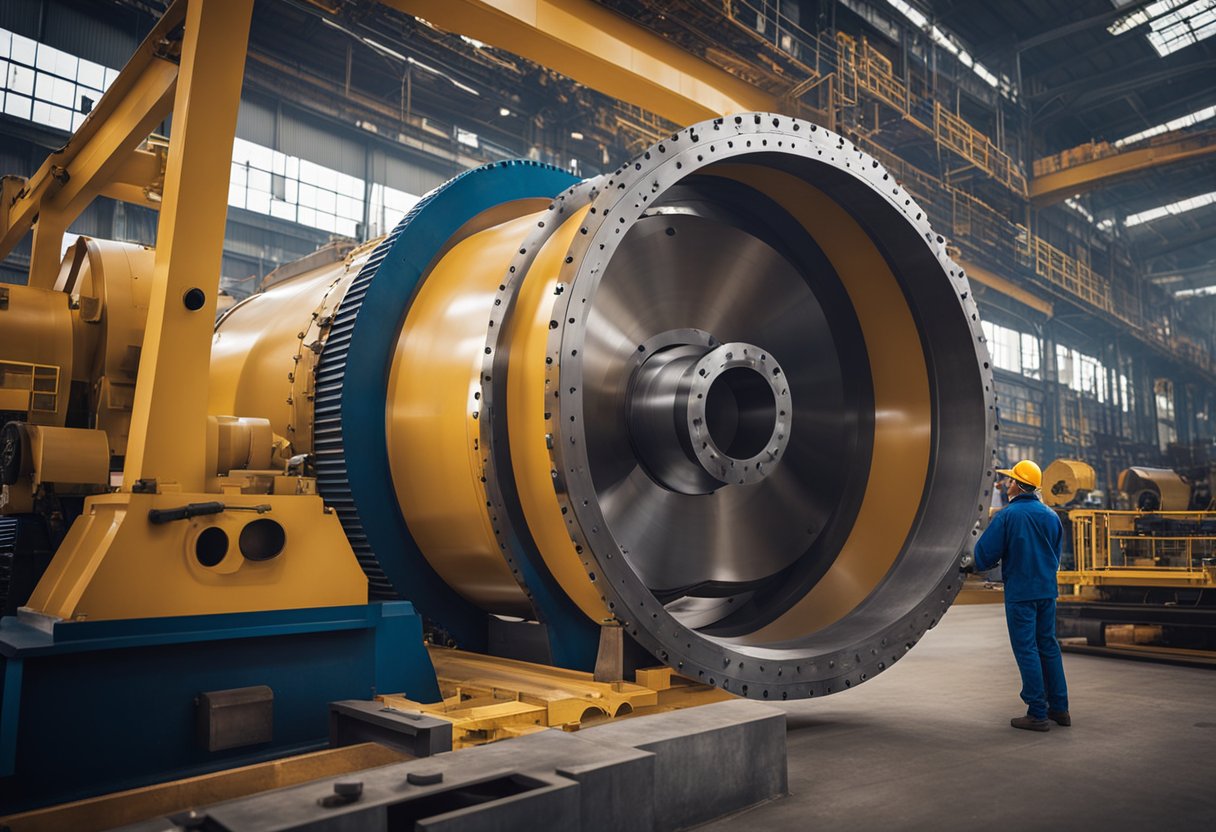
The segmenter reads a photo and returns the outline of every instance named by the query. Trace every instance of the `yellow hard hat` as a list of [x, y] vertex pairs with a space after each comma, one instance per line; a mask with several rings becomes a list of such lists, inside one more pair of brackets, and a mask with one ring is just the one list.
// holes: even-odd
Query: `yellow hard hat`
[[1010, 469], [997, 469], [997, 473], [1011, 478], [1023, 484], [1029, 485], [1036, 489], [1041, 488], [1042, 478], [1041, 468], [1034, 462], [1030, 460], [1021, 460]]

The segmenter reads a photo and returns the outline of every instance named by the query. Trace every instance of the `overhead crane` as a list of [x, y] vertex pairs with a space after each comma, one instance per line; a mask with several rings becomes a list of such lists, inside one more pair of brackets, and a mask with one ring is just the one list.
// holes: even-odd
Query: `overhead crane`
[[[9, 809], [264, 759], [323, 744], [326, 703], [392, 693], [425, 703], [440, 695], [422, 636], [486, 652], [491, 619], [532, 621], [554, 666], [592, 671], [604, 654], [633, 649], [684, 678], [755, 700], [837, 694], [889, 668], [938, 621], [960, 588], [960, 563], [985, 514], [996, 425], [991, 370], [969, 284], [916, 203], [872, 158], [829, 130], [773, 112], [736, 112], [681, 129], [613, 173], [583, 181], [543, 163], [503, 162], [468, 171], [428, 194], [388, 236], [328, 260], [321, 256], [215, 319], [228, 172], [252, 2], [177, 1], [76, 135], [28, 181], [6, 180], [1, 253], [34, 227], [29, 286], [7, 286], [0, 309], [0, 364], [4, 369], [3, 518], [21, 563], [36, 549], [55, 553], [18, 613], [0, 621], [0, 804]], [[105, 192], [147, 199], [156, 186], [161, 217], [156, 248], [81, 238], [59, 262], [59, 238], [87, 200]], [[232, 697], [261, 707], [256, 738], [215, 739]], [[140, 154], [140, 142], [173, 110], [163, 169]], [[157, 181], [128, 181], [137, 166]]]
[[[1030, 184], [1029, 193], [1032, 202], [1040, 207], [1057, 203], [1067, 198], [1101, 188], [1144, 172], [1185, 162], [1199, 160], [1216, 154], [1216, 130], [1182, 132], [1169, 136], [1160, 136], [1145, 144], [1121, 149], [1106, 144], [1085, 146], [1036, 163], [1036, 169], [1043, 169], [1044, 173], [1036, 173]], [[1047, 169], [1047, 161], [1054, 163], [1052, 169]]]
[[591, 0], [384, 0], [384, 4], [425, 20], [445, 30], [471, 37], [522, 56], [609, 96], [627, 102], [678, 124], [688, 124], [727, 113], [776, 110], [781, 102], [746, 82], [683, 50], [637, 24]]

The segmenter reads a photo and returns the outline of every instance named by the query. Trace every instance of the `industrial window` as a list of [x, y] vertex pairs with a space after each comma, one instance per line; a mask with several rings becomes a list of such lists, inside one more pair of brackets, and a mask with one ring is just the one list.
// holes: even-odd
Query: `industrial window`
[[1024, 375], [1031, 378], [1040, 378], [1040, 359], [1039, 342], [1036, 336], [998, 325], [983, 320], [982, 326], [992, 359], [992, 363], [997, 368]]
[[1169, 445], [1177, 441], [1177, 433], [1175, 419], [1175, 409], [1173, 385], [1171, 379], [1159, 378], [1154, 381], [1154, 392], [1156, 408], [1158, 430], [1159, 448], [1164, 452]]
[[238, 138], [234, 142], [228, 204], [234, 206], [350, 237], [358, 237], [358, 225], [363, 219], [364, 182], [359, 178]]
[[1034, 335], [1026, 333], [1021, 333], [1021, 370], [1024, 375], [1036, 379], [1041, 379], [1041, 368], [1040, 345], [1039, 339]]
[[1120, 404], [1121, 410], [1126, 413], [1130, 411], [1134, 403], [1134, 388], [1126, 375], [1120, 373], [1119, 378]]
[[75, 56], [0, 27], [0, 112], [66, 132], [74, 132], [118, 75], [118, 71]]
[[[363, 220], [365, 184], [363, 180], [323, 166], [238, 138], [234, 142], [228, 205], [350, 237], [359, 237], [359, 225]], [[370, 190], [369, 225], [367, 236], [378, 236], [391, 230], [421, 197], [384, 185], [373, 183]]]
[[1106, 367], [1099, 359], [1062, 345], [1056, 346], [1057, 367], [1057, 378], [1060, 383], [1077, 392], [1096, 399], [1100, 403], [1106, 403], [1112, 400], [1111, 392], [1111, 384]]
[[1039, 446], [1019, 443], [1007, 443], [1002, 446], [1003, 450], [1003, 456], [998, 459], [1004, 465], [1011, 465], [1022, 459], [1039, 459], [1041, 452]]
[[411, 209], [422, 197], [381, 184], [373, 184], [371, 190], [368, 237], [373, 237], [389, 233]]
[[1089, 223], [1094, 223], [1094, 216], [1086, 207], [1071, 197], [1064, 200], [1064, 204], [1082, 216], [1086, 218]]
[[933, 42], [950, 53], [988, 85], [1000, 91], [1005, 97], [1016, 99], [1016, 94], [1009, 77], [1003, 74], [999, 77], [982, 64], [974, 59], [955, 35], [931, 23], [925, 15], [905, 0], [886, 0], [889, 4], [915, 26], [929, 35]]
[[1001, 422], [1013, 422], [1030, 427], [1042, 427], [1042, 395], [1040, 391], [1031, 389], [1019, 383], [1010, 384], [998, 381], [995, 384], [995, 391], [998, 397]]
[[[354, 238], [363, 218], [364, 182], [359, 178], [236, 138], [227, 204]], [[66, 132], [75, 132], [118, 75], [117, 71], [0, 28], [0, 112]], [[373, 187], [372, 224], [380, 234], [390, 230], [420, 197], [378, 184]]]

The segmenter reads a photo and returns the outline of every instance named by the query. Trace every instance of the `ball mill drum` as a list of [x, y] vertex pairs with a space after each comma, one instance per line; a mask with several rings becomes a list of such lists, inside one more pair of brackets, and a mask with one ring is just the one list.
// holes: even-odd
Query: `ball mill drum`
[[555, 168], [528, 162], [500, 163], [464, 173], [425, 197], [388, 237], [340, 261], [282, 281], [230, 310], [217, 326], [212, 367], [213, 411], [268, 418], [297, 454], [314, 454], [319, 491], [338, 512], [377, 597], [406, 597], [465, 647], [484, 646], [486, 613], [540, 620], [547, 626], [554, 662], [578, 667], [592, 660], [600, 623], [615, 620], [641, 646], [681, 674], [750, 698], [817, 697], [851, 687], [886, 669], [939, 620], [960, 588], [959, 565], [988, 506], [995, 418], [989, 360], [968, 282], [914, 201], [876, 161], [827, 129], [780, 115], [750, 113], [698, 124], [671, 136], [612, 174], [579, 182]]

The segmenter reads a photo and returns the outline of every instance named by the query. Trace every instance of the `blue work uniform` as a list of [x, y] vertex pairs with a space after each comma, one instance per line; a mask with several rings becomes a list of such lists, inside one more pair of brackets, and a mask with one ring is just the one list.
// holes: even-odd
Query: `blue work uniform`
[[1046, 719], [1048, 712], [1068, 712], [1067, 690], [1060, 649], [1055, 636], [1057, 581], [1063, 531], [1061, 522], [1054, 511], [1044, 505], [1036, 494], [1019, 494], [996, 514], [976, 544], [974, 552], [975, 570], [984, 571], [1001, 564], [1005, 585], [1005, 607], [1011, 646], [1021, 674], [1023, 686], [1021, 693], [1031, 719]]

